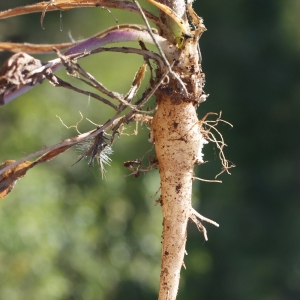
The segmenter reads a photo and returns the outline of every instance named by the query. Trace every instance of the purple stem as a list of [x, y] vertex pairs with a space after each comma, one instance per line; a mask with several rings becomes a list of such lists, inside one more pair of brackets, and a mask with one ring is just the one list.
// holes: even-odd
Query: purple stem
[[[150, 35], [147, 31], [138, 30], [134, 29], [124, 29], [110, 32], [103, 37], [98, 38], [94, 37], [88, 39], [72, 47], [65, 52], [66, 56], [93, 50], [111, 43], [123, 42], [138, 41], [142, 41], [146, 43], [154, 44], [154, 43]], [[15, 90], [4, 93], [3, 97], [0, 102], [0, 106], [8, 103], [31, 89], [40, 83], [36, 83], [35, 85], [22, 85], [15, 89]], [[158, 42], [163, 49], [171, 54], [173, 52], [171, 47], [167, 40], [158, 35], [155, 35]], [[54, 62], [51, 67], [52, 72], [57, 72], [63, 66], [60, 60], [56, 59], [48, 62], [49, 63]]]

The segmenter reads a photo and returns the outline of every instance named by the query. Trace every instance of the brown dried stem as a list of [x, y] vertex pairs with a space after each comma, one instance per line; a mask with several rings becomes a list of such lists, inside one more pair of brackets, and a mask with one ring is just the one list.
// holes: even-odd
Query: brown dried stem
[[[119, 9], [136, 13], [139, 13], [139, 11], [135, 5], [131, 1], [108, 0], [55, 0], [55, 2], [44, 1], [34, 4], [7, 10], [0, 12], [0, 19], [3, 19], [31, 13], [44, 12], [47, 8], [47, 11], [63, 10], [67, 10], [76, 8], [89, 7], [106, 7]], [[155, 24], [159, 24], [158, 18], [150, 12], [146, 10], [144, 10], [147, 17]]]

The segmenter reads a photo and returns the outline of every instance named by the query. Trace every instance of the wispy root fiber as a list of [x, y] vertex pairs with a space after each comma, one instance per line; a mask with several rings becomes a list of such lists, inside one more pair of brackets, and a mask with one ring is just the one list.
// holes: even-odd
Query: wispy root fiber
[[[230, 123], [222, 119], [221, 120], [222, 111], [218, 114], [216, 113], [208, 112], [202, 119], [197, 122], [201, 133], [203, 138], [207, 141], [212, 142], [216, 145], [219, 150], [219, 158], [221, 162], [222, 168], [221, 172], [214, 177], [216, 178], [223, 173], [226, 172], [230, 175], [229, 169], [235, 167], [233, 163], [226, 159], [225, 155], [223, 150], [226, 145], [223, 137], [221, 133], [217, 128], [219, 122], [225, 123], [232, 127], [234, 127]], [[206, 241], [208, 240], [207, 231], [203, 225], [201, 221], [207, 222], [219, 227], [219, 224], [214, 221], [207, 218], [198, 213], [195, 209], [192, 208], [189, 218], [192, 222], [196, 224], [198, 230], [202, 232]], [[193, 179], [199, 180], [207, 182], [216, 182], [220, 183], [223, 181], [217, 180], [209, 180], [196, 177], [193, 177]], [[218, 116], [213, 120], [206, 119], [211, 115]]]
[[[228, 124], [231, 128], [234, 125], [222, 119], [221, 120], [222, 110], [219, 114], [211, 112], [208, 113], [198, 122], [201, 134], [203, 135], [203, 138], [210, 142], [212, 142], [216, 145], [219, 150], [219, 158], [221, 162], [222, 166], [222, 168], [221, 172], [216, 175], [215, 178], [216, 178], [222, 174], [222, 173], [226, 172], [230, 175], [229, 169], [235, 167], [235, 165], [230, 161], [226, 159], [225, 155], [223, 150], [226, 145], [222, 135], [220, 131], [217, 128], [217, 127], [220, 121], [221, 122]], [[218, 117], [214, 120], [207, 120], [208, 116], [210, 116], [211, 115], [217, 115]], [[198, 179], [200, 178], [196, 178], [194, 179]], [[213, 181], [211, 182], [215, 182], [217, 181]]]

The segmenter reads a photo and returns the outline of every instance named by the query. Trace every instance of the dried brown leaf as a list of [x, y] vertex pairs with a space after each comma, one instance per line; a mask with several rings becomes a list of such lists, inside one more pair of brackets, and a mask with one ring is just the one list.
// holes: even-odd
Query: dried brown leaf
[[78, 42], [71, 43], [51, 44], [41, 44], [21, 43], [1, 42], [0, 43], [0, 51], [20, 52], [33, 53], [54, 53], [53, 49], [54, 47], [60, 50], [62, 50], [70, 47], [81, 41], [76, 41]]
[[[27, 161], [22, 162], [15, 166], [6, 170], [3, 174], [0, 175], [0, 198], [5, 198], [11, 191], [15, 185], [16, 181], [24, 176], [29, 169], [40, 163], [45, 162], [51, 160], [55, 157], [69, 149], [72, 146], [64, 146], [57, 149], [52, 150], [48, 152], [41, 156], [33, 162]], [[0, 165], [0, 171], [16, 162], [15, 160], [8, 160]]]
[[[0, 19], [2, 19], [31, 13], [42, 12], [42, 20], [46, 11], [63, 10], [67, 10], [75, 8], [90, 7], [106, 7], [120, 9], [138, 13], [136, 6], [130, 1], [110, 0], [56, 0], [52, 3], [49, 1], [45, 1], [30, 5], [15, 8], [0, 12]], [[158, 18], [150, 12], [144, 9], [145, 14], [150, 20], [156, 24], [159, 24]]]
[[43, 79], [35, 76], [28, 76], [30, 72], [42, 66], [41, 60], [36, 59], [25, 53], [17, 53], [11, 56], [4, 64], [0, 71], [0, 105], [3, 104], [3, 99], [4, 93], [10, 90], [14, 91], [13, 90], [17, 88], [21, 85], [30, 84], [34, 85], [35, 83], [43, 81], [41, 80]]
[[[28, 169], [31, 168], [33, 163], [29, 162], [30, 161], [26, 161], [22, 163], [10, 169], [9, 169], [1, 175], [0, 176], [0, 198], [2, 198], [6, 197], [8, 193], [12, 190], [17, 180], [25, 175]], [[4, 162], [4, 163], [0, 165], [0, 170], [15, 162], [14, 160], [8, 160]]]

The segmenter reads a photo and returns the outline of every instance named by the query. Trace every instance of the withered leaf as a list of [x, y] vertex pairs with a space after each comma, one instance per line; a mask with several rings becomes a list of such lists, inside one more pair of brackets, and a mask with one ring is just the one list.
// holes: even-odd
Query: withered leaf
[[23, 177], [29, 169], [40, 163], [45, 162], [51, 160], [55, 157], [69, 149], [72, 145], [66, 145], [68, 146], [63, 146], [53, 150], [49, 151], [34, 161], [33, 162], [27, 161], [22, 162], [13, 167], [8, 169], [3, 173], [1, 175], [1, 170], [2, 170], [12, 164], [17, 162], [14, 160], [8, 160], [4, 162], [4, 163], [0, 165], [0, 198], [4, 198], [10, 193], [14, 186], [17, 180]]
[[[10, 169], [9, 169], [2, 174], [0, 176], [0, 198], [2, 198], [6, 197], [8, 193], [12, 190], [17, 180], [22, 177], [26, 174], [27, 170], [33, 166], [33, 162], [25, 161], [14, 167]], [[8, 160], [1, 164], [0, 166], [0, 170], [4, 169], [6, 167], [11, 164], [15, 163], [15, 161], [13, 160]]]
[[27, 54], [22, 52], [13, 55], [4, 63], [0, 71], [0, 105], [3, 104], [3, 98], [5, 93], [9, 91], [13, 91], [20, 86], [29, 84], [33, 85], [38, 82], [43, 82], [43, 75], [37, 74], [29, 77], [30, 72], [42, 66], [42, 62]]

